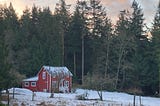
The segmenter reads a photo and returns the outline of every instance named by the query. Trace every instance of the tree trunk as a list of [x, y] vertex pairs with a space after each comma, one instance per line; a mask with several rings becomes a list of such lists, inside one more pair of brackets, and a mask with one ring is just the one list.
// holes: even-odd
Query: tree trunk
[[74, 51], [74, 76], [76, 76], [76, 53]]
[[121, 53], [120, 53], [118, 61], [118, 64], [116, 76], [115, 89], [117, 89], [118, 82], [119, 78], [120, 67], [121, 65], [121, 61], [123, 53], [123, 47], [121, 47], [120, 50]]
[[[0, 99], [1, 101], [2, 92], [1, 92], [0, 93]], [[1, 90], [0, 88], [0, 92]]]
[[105, 69], [105, 79], [107, 77], [108, 67], [109, 61], [108, 57], [109, 59], [109, 37], [106, 38], [108, 38], [107, 41], [108, 39], [107, 43], [108, 41], [107, 46], [107, 50], [106, 59], [106, 63], [105, 66], [106, 64]]
[[123, 75], [122, 82], [121, 89], [123, 89], [125, 81], [126, 78], [124, 77], [126, 77], [125, 72], [123, 69]]
[[117, 89], [118, 82], [119, 78], [119, 74], [121, 65], [122, 57], [123, 56], [125, 51], [125, 47], [127, 44], [128, 43], [122, 44], [125, 42], [122, 42], [121, 46], [120, 44], [120, 51], [118, 60], [118, 64], [116, 76], [115, 89]]
[[102, 90], [102, 84], [100, 87], [100, 91], [97, 91], [101, 101], [103, 101], [103, 97]]
[[61, 41], [62, 39], [62, 63], [61, 63], [63, 67], [64, 65], [64, 31], [62, 31], [62, 35], [60, 36], [62, 36]]
[[84, 84], [84, 35], [82, 35], [82, 84]]
[[160, 74], [159, 76], [159, 98], [160, 96]]
[[160, 69], [159, 71], [159, 94], [158, 94], [160, 98]]

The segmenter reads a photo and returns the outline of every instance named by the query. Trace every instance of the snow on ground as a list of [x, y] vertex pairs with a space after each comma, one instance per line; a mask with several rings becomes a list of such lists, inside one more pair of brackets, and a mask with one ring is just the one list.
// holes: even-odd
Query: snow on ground
[[[22, 104], [25, 106], [36, 106], [39, 104], [41, 104], [41, 106], [79, 106], [132, 106], [133, 102], [133, 95], [125, 94], [127, 93], [110, 92], [104, 91], [103, 93], [103, 97], [104, 101], [96, 100], [100, 98], [99, 97], [97, 91], [81, 89], [76, 89], [75, 93], [64, 93], [66, 94], [60, 93], [54, 93], [54, 98], [50, 98], [50, 93], [39, 92], [35, 92], [35, 96], [33, 102], [32, 99], [32, 95], [33, 95], [32, 91], [28, 90], [29, 89], [15, 88], [15, 99], [11, 99], [10, 102], [10, 106], [17, 104], [17, 106], [21, 106]], [[141, 97], [143, 106], [160, 106], [160, 98], [146, 97]], [[77, 100], [77, 96], [83, 94], [87, 94], [87, 95], [86, 99], [89, 99], [87, 100]], [[136, 96], [136, 106], [139, 106], [139, 96]], [[13, 93], [13, 88], [8, 90], [10, 91], [8, 92]], [[10, 96], [12, 97], [12, 93]], [[4, 102], [2, 103], [6, 103], [8, 102]]]

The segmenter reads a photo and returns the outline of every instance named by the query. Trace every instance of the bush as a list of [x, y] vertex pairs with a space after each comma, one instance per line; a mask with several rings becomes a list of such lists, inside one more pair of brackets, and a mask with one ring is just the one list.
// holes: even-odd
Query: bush
[[82, 94], [83, 95], [78, 95], [75, 97], [79, 100], [86, 100], [84, 95]]
[[141, 89], [139, 88], [130, 88], [125, 91], [128, 92], [130, 94], [143, 95], [143, 93]]
[[6, 106], [4, 103], [3, 105], [0, 101], [0, 106]]
[[90, 76], [92, 75], [86, 75], [84, 80], [85, 84], [84, 82], [83, 87], [86, 88], [91, 89], [100, 90], [101, 86], [102, 88], [102, 90], [106, 90], [113, 91], [114, 89], [114, 84], [115, 80], [111, 78], [108, 77], [104, 78], [101, 76], [97, 74], [93, 74], [95, 75]]
[[80, 95], [78, 95], [75, 97], [79, 100], [86, 100], [88, 96], [88, 93], [86, 92]]

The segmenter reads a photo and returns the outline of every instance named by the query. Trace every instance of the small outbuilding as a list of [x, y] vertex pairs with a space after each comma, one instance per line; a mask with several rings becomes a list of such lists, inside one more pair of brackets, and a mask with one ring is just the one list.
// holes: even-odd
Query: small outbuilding
[[73, 74], [69, 71], [67, 67], [57, 67], [47, 66], [43, 66], [38, 73], [37, 76], [31, 78], [25, 79], [22, 81], [22, 87], [25, 88], [29, 89], [33, 91], [46, 92], [71, 92], [72, 84], [72, 78]]

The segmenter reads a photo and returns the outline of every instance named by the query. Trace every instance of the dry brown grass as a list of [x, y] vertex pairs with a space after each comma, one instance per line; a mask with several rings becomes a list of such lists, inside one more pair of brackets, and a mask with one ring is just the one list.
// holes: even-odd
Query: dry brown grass
[[13, 103], [13, 106], [19, 106], [18, 103]]
[[8, 95], [7, 94], [3, 94], [2, 96], [1, 94], [0, 100], [3, 101], [8, 101]]
[[51, 104], [46, 105], [49, 106], [55, 106], [57, 105]]
[[78, 105], [75, 106], [85, 106], [87, 105], [80, 104]]
[[126, 92], [133, 94], [135, 94], [142, 95], [143, 93], [141, 89], [137, 88], [129, 88], [131, 89], [127, 89]]
[[42, 102], [39, 104], [36, 105], [38, 106], [48, 106], [44, 103], [46, 102]]

